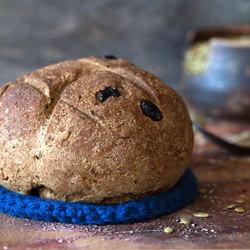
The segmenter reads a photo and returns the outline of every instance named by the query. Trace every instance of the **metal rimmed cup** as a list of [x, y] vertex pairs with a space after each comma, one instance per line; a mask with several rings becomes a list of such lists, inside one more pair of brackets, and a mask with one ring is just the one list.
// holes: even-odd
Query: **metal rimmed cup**
[[229, 27], [210, 29], [205, 29], [189, 32], [187, 38], [187, 46], [183, 63], [183, 94], [190, 106], [200, 113], [216, 117], [235, 119], [246, 121], [250, 121], [250, 26], [241, 26], [237, 27]]

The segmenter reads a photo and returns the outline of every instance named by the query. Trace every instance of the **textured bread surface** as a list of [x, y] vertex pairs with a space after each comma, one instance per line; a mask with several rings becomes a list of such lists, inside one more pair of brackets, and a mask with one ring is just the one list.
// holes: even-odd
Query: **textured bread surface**
[[[0, 185], [13, 191], [25, 194], [34, 194], [45, 198], [69, 201], [80, 201], [94, 203], [117, 203], [146, 196], [150, 194], [171, 188], [183, 174], [191, 158], [193, 143], [193, 135], [192, 124], [185, 104], [180, 96], [171, 88], [151, 74], [122, 59], [101, 59], [94, 57], [90, 57], [72, 61], [67, 61], [51, 65], [27, 74], [3, 86], [0, 90]], [[163, 118], [159, 121], [155, 121], [142, 113], [141, 102], [149, 99], [160, 111]], [[111, 96], [103, 102], [98, 101], [98, 93], [108, 87], [115, 89], [120, 93], [119, 97]]]

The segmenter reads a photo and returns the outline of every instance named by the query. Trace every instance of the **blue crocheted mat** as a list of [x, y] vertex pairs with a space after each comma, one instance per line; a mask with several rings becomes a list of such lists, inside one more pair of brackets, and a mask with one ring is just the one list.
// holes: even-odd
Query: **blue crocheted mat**
[[10, 191], [0, 186], [0, 212], [6, 213], [16, 217], [28, 218], [45, 221], [79, 224], [94, 224], [98, 225], [110, 223], [122, 223], [140, 221], [150, 219], [171, 213], [183, 207], [191, 202], [195, 199], [197, 192], [197, 182], [195, 177], [190, 169], [187, 169], [184, 174], [175, 186], [171, 189], [165, 192], [153, 195], [149, 197], [123, 203], [119, 204], [105, 205], [87, 204], [76, 202], [71, 203], [40, 198], [35, 196], [18, 194]]

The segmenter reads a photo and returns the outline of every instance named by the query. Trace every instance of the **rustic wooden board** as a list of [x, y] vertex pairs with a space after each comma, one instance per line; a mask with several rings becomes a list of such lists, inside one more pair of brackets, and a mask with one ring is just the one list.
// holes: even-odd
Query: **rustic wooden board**
[[[206, 248], [250, 248], [250, 158], [236, 158], [203, 139], [201, 135], [196, 135], [196, 143], [191, 166], [198, 179], [199, 187], [207, 190], [206, 194], [201, 192], [193, 203], [174, 214], [164, 216], [155, 220], [138, 223], [119, 225], [95, 226], [80, 226], [68, 224], [55, 223], [51, 223], [15, 218], [0, 213], [0, 249], [73, 249], [77, 248], [96, 249], [151, 249]], [[246, 125], [222, 123], [207, 126], [210, 130], [221, 135], [227, 136], [232, 133], [238, 133], [243, 130], [250, 132], [250, 128]], [[238, 205], [244, 208], [247, 212], [241, 213], [226, 209], [227, 205], [235, 203], [235, 199], [244, 199], [245, 203]], [[205, 212], [211, 215], [207, 218], [198, 218], [192, 215], [195, 212]], [[180, 217], [184, 217], [192, 220], [190, 225], [179, 224]], [[171, 234], [166, 234], [163, 229], [168, 226], [172, 227], [175, 231]], [[244, 139], [243, 135], [240, 139]]]

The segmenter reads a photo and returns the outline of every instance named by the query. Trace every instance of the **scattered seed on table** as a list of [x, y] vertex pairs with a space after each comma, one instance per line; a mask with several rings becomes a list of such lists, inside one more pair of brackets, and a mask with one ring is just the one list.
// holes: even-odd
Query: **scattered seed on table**
[[185, 224], [189, 225], [191, 223], [189, 219], [185, 218], [181, 218], [180, 221], [181, 224]]
[[208, 189], [204, 188], [198, 188], [198, 192], [202, 194], [203, 194], [207, 193]]
[[209, 214], [208, 213], [198, 212], [196, 213], [194, 213], [195, 218], [196, 217], [199, 217], [204, 218], [209, 217]]
[[243, 199], [238, 199], [237, 198], [236, 203], [241, 204], [245, 203], [245, 200]]
[[236, 212], [243, 213], [247, 211], [243, 208], [241, 207], [236, 207], [235, 210]]
[[228, 210], [231, 209], [232, 209], [236, 207], [236, 204], [231, 204], [226, 207]]
[[164, 232], [169, 234], [173, 232], [174, 230], [170, 227], [166, 227], [164, 230]]

